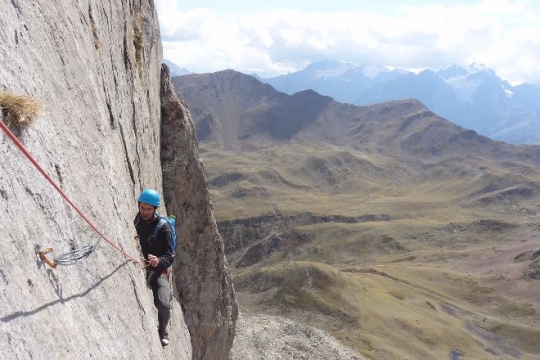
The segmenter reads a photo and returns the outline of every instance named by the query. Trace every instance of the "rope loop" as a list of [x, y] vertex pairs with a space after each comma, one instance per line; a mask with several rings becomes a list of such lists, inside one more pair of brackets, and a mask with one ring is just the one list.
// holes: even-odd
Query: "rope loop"
[[[97, 228], [67, 196], [39, 164], [30, 154], [24, 146], [15, 136], [3, 121], [0, 120], [0, 127], [12, 141], [26, 157], [64, 199], [86, 222], [94, 231], [98, 235], [109, 243], [113, 247], [135, 263], [141, 265], [141, 261], [133, 257], [111, 241], [97, 229]], [[48, 253], [53, 252], [52, 247], [41, 247], [35, 250], [44, 262], [52, 268], [55, 268], [57, 264], [66, 265], [71, 265], [89, 256], [94, 251], [97, 246], [97, 242], [96, 245], [89, 245], [62, 255], [57, 259], [51, 262], [46, 255]]]

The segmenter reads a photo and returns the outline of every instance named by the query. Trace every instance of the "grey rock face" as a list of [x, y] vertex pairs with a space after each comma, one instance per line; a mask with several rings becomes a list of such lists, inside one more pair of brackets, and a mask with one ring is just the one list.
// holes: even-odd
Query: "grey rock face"
[[[43, 103], [43, 110], [29, 127], [18, 132], [18, 138], [58, 185], [105, 236], [132, 256], [140, 257], [135, 241], [132, 221], [136, 211], [136, 198], [142, 188], [154, 187], [161, 191], [160, 138], [160, 72], [162, 52], [157, 18], [152, 1], [36, 1], [0, 0], [0, 90], [31, 97]], [[151, 292], [146, 286], [143, 271], [104, 240], [89, 257], [76, 265], [48, 268], [35, 256], [34, 244], [51, 245], [57, 255], [82, 246], [96, 244], [100, 239], [20, 152], [6, 135], [0, 132], [0, 235], [0, 359], [145, 359], [157, 356], [163, 359], [191, 359], [191, 344], [178, 300], [173, 301], [170, 331], [171, 345], [163, 349], [158, 338], [156, 313]]]
[[187, 326], [190, 330], [193, 358], [212, 360], [227, 359], [233, 341], [238, 310], [228, 264], [225, 258], [224, 245], [216, 224], [209, 192], [202, 165], [199, 158], [194, 126], [187, 106], [177, 98], [172, 85], [168, 68], [164, 64], [162, 72], [162, 141], [163, 189], [168, 214], [175, 214], [180, 222], [181, 229], [176, 260], [173, 266], [175, 281], [185, 313]]

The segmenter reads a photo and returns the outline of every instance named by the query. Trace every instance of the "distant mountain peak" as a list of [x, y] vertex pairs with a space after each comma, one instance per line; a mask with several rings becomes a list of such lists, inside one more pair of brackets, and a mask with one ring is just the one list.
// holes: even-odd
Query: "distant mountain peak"
[[454, 78], [460, 76], [464, 76], [468, 74], [469, 72], [467, 69], [459, 65], [455, 64], [451, 64], [444, 67], [440, 69], [437, 73], [437, 75], [444, 79], [449, 79]]
[[430, 110], [459, 125], [476, 131], [481, 134], [512, 143], [531, 144], [540, 143], [540, 135], [537, 124], [540, 118], [540, 84], [529, 85], [523, 84], [515, 86], [500, 78], [494, 70], [481, 63], [472, 62], [468, 65], [450, 64], [439, 69], [425, 70], [418, 73], [402, 69], [372, 64], [355, 65], [339, 61], [324, 60], [312, 63], [303, 70], [283, 76], [263, 80], [278, 90], [290, 95], [306, 89], [311, 89], [345, 103], [359, 105], [368, 105], [380, 102], [410, 98], [417, 98], [427, 105]]
[[356, 66], [354, 65], [342, 62], [337, 62], [339, 63], [335, 63], [333, 67], [322, 69], [317, 70], [315, 73], [315, 77], [323, 78], [338, 77], [343, 75], [350, 70], [356, 68]]
[[444, 67], [437, 71], [437, 75], [446, 80], [452, 79], [460, 77], [465, 77], [476, 74], [480, 73], [484, 73], [490, 76], [496, 76], [495, 71], [482, 64], [472, 63], [466, 66], [463, 66], [455, 64], [451, 64]]
[[335, 67], [339, 67], [342, 64], [346, 64], [345, 62], [334, 60], [319, 60], [311, 63], [303, 70], [306, 71], [310, 71], [312, 72], [322, 70], [330, 69]]
[[184, 68], [182, 68], [170, 61], [166, 59], [164, 59], [163, 62], [169, 67], [171, 74], [171, 76], [180, 76], [188, 74], [192, 73], [190, 71]]
[[363, 66], [362, 67], [362, 71], [365, 76], [369, 78], [374, 78], [381, 73], [388, 72], [392, 71], [391, 70], [385, 67], [377, 65], [371, 64], [367, 64]]
[[493, 71], [483, 64], [473, 63], [472, 63], [465, 68], [471, 73], [474, 73], [482, 71]]

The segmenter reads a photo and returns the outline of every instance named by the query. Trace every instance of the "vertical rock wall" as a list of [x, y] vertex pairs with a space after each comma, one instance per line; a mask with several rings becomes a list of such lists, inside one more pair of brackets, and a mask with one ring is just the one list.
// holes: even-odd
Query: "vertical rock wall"
[[[43, 105], [42, 111], [29, 127], [17, 132], [18, 138], [60, 187], [103, 234], [131, 255], [139, 258], [132, 222], [136, 209], [136, 197], [143, 187], [154, 187], [161, 191], [160, 140], [160, 69], [162, 60], [158, 21], [152, 1], [122, 0], [99, 1], [95, 0], [0, 0], [0, 91], [33, 97]], [[191, 359], [190, 340], [179, 303], [174, 300], [171, 323], [171, 345], [162, 349], [157, 334], [157, 318], [151, 292], [146, 286], [143, 271], [103, 240], [92, 255], [78, 264], [50, 269], [37, 259], [34, 249], [36, 244], [52, 246], [57, 254], [98, 242], [99, 238], [18, 150], [4, 133], [0, 132], [0, 301], [0, 359], [139, 359], [157, 357], [164, 359]]]
[[223, 241], [218, 231], [214, 216], [209, 192], [202, 165], [199, 158], [194, 126], [187, 106], [177, 98], [172, 86], [168, 68], [164, 64], [162, 74], [162, 161], [163, 165], [164, 195], [168, 213], [177, 215], [181, 225], [180, 239], [177, 260], [173, 266], [176, 286], [185, 312], [186, 320], [191, 336], [193, 359], [217, 360], [227, 359], [233, 341], [238, 310], [228, 264], [225, 258]]

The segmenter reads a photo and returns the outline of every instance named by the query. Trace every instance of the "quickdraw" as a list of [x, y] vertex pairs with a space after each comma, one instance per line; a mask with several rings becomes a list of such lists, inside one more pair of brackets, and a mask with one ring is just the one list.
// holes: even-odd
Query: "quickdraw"
[[50, 267], [54, 269], [57, 267], [57, 264], [55, 263], [54, 256], [52, 261], [48, 258], [46, 254], [51, 253], [53, 252], [53, 248], [49, 246], [45, 247], [39, 246], [41, 245], [36, 245], [35, 250], [38, 255], [42, 261]]
[[[47, 173], [31, 155], [21, 142], [20, 142], [3, 121], [0, 120], [0, 128], [7, 135], [23, 154], [45, 178], [64, 199], [98, 235], [126, 257], [141, 267], [141, 262], [137, 259], [131, 256], [117, 245], [110, 240], [102, 233], [98, 229], [67, 196], [62, 190], [52, 179]], [[53, 268], [59, 263], [62, 265], [69, 264], [73, 264], [73, 260], [77, 261], [90, 255], [90, 253], [94, 251], [97, 245], [89, 245], [71, 252], [70, 255], [65, 257], [65, 262], [63, 256], [60, 262], [52, 262], [44, 255], [53, 251], [51, 247], [41, 247], [35, 250], [44, 262]]]

